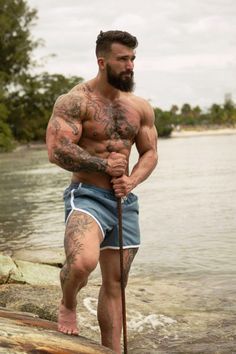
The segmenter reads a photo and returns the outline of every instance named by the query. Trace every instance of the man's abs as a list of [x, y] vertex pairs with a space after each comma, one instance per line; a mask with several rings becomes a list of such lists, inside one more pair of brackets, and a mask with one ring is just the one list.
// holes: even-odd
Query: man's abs
[[72, 176], [72, 182], [75, 183], [79, 183], [81, 182], [87, 184], [96, 186], [102, 188], [108, 189], [112, 189], [112, 185], [111, 180], [112, 177], [106, 174], [103, 174], [94, 172], [88, 173], [90, 172], [80, 172], [76, 173], [73, 173]]

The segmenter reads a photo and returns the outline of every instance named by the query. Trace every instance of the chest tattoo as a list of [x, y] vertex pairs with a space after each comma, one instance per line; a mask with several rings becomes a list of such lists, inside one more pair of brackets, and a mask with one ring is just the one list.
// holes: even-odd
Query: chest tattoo
[[115, 103], [105, 104], [98, 100], [91, 100], [88, 104], [89, 113], [94, 121], [98, 123], [103, 129], [107, 139], [112, 139], [116, 140], [121, 139], [127, 139], [129, 140], [134, 138], [136, 128], [130, 123], [128, 117], [129, 113], [127, 108], [119, 103]]

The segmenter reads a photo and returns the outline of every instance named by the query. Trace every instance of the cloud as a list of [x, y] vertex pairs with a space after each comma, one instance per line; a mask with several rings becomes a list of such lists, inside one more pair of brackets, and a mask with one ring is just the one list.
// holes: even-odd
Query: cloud
[[206, 69], [212, 70], [214, 68], [219, 69], [223, 69], [235, 63], [236, 57], [226, 53], [223, 53], [216, 56], [213, 54], [209, 54], [197, 55], [193, 54], [183, 55], [167, 56], [160, 58], [155, 58], [143, 60], [140, 60], [137, 66], [139, 70], [148, 71], [162, 71], [160, 72], [166, 71], [170, 72], [172, 71], [176, 72], [177, 71], [186, 71], [190, 69], [193, 69], [197, 71], [201, 70]]
[[94, 52], [96, 37], [100, 30], [117, 29], [127, 30], [137, 36], [139, 42], [135, 67], [137, 86], [136, 93], [158, 104], [162, 107], [167, 107], [171, 101], [180, 104], [189, 100], [189, 104], [209, 105], [213, 102], [223, 100], [225, 92], [231, 92], [236, 100], [236, 84], [232, 78], [236, 76], [236, 23], [235, 18], [236, 4], [235, 0], [151, 0], [138, 4], [136, 0], [119, 0], [101, 1], [92, 0], [85, 2], [74, 0], [51, 0], [50, 2], [41, 0], [28, 0], [29, 6], [37, 6], [39, 18], [37, 26], [33, 30], [34, 36], [43, 38], [46, 44], [44, 48], [40, 48], [34, 53], [37, 58], [53, 53], [57, 54], [56, 58], [49, 60], [45, 67], [47, 71], [76, 75], [89, 79], [97, 73], [97, 67]]

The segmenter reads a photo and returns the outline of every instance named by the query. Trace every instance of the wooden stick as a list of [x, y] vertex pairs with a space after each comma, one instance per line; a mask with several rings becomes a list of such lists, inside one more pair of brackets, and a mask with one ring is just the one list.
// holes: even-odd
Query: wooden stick
[[125, 288], [124, 267], [123, 246], [122, 220], [122, 205], [121, 198], [117, 198], [118, 221], [119, 237], [119, 241], [120, 261], [120, 270], [121, 276], [120, 280], [121, 288], [122, 310], [123, 328], [123, 338], [124, 350], [124, 354], [128, 354], [127, 347], [127, 335], [126, 314], [126, 307], [125, 292]]

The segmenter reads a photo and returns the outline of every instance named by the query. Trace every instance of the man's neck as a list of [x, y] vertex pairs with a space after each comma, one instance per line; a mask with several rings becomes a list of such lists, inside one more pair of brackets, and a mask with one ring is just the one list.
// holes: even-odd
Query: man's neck
[[90, 81], [90, 83], [93, 89], [99, 93], [100, 95], [109, 100], [112, 101], [119, 98], [121, 93], [120, 90], [117, 89], [112, 86], [108, 83], [107, 82], [105, 78], [103, 78], [98, 72], [98, 74], [94, 79]]

